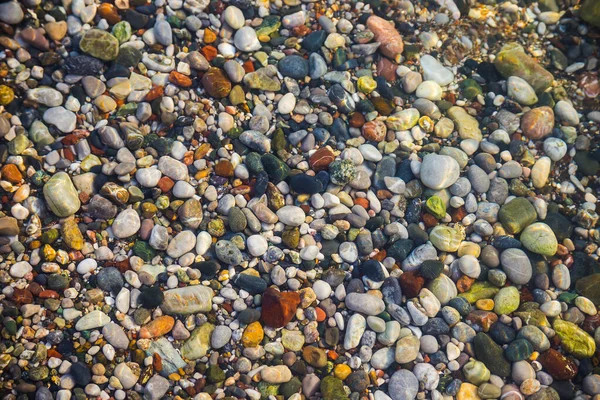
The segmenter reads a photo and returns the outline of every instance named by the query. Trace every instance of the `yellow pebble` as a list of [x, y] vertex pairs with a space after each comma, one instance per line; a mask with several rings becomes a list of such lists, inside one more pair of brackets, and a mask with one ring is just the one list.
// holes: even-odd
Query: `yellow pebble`
[[459, 257], [461, 257], [465, 255], [471, 255], [478, 258], [481, 252], [481, 247], [475, 243], [467, 241], [463, 241], [460, 245], [458, 250], [457, 253]]
[[459, 391], [456, 397], [457, 400], [480, 400], [480, 398], [477, 391], [478, 387], [472, 384], [468, 383], [462, 383], [459, 389]]
[[341, 380], [345, 380], [350, 374], [352, 372], [350, 367], [348, 365], [344, 364], [339, 364], [337, 365], [336, 365], [333, 372], [335, 377]]
[[242, 336], [242, 342], [243, 346], [249, 348], [253, 347], [257, 347], [259, 343], [263, 340], [264, 336], [264, 332], [260, 322], [256, 321], [247, 326]]
[[536, 359], [538, 358], [540, 353], [536, 351], [534, 351], [529, 358], [532, 361], [538, 360]]
[[358, 79], [357, 84], [358, 90], [362, 92], [363, 93], [368, 94], [372, 92], [372, 91], [376, 89], [377, 85], [376, 81], [371, 77], [369, 76], [363, 76]]
[[198, 180], [207, 177], [210, 171], [208, 170], [210, 169], [203, 169], [205, 170], [198, 171], [195, 175], [195, 179]]
[[489, 311], [493, 310], [494, 306], [494, 301], [490, 299], [481, 299], [476, 302], [476, 305], [477, 309], [482, 310]]
[[310, 199], [310, 195], [306, 194], [301, 194], [297, 196], [297, 200], [300, 204], [301, 203], [308, 201]]
[[9, 104], [13, 101], [14, 97], [14, 93], [13, 89], [5, 85], [0, 85], [0, 105], [4, 106]]

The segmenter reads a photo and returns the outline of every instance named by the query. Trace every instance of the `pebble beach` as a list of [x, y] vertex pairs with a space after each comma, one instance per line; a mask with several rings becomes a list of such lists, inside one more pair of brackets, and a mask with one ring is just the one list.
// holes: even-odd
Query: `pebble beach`
[[0, 400], [484, 400], [600, 400], [600, 81], [600, 0], [0, 0], [0, 283]]

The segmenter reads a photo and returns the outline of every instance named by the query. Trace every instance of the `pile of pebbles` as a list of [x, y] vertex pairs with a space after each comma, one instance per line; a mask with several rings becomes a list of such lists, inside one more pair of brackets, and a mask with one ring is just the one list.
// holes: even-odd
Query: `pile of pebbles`
[[600, 88], [598, 81], [600, 2], [596, 0], [396, 0], [392, 1], [230, 0], [74, 0], [70, 1], [12, 0], [0, 3], [0, 393], [3, 399], [179, 399], [324, 400], [497, 399], [600, 399], [600, 231], [598, 227]]

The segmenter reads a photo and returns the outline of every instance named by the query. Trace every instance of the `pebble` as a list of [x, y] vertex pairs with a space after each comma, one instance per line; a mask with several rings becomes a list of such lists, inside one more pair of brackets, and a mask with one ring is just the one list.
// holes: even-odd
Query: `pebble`
[[434, 154], [430, 154], [424, 157], [420, 169], [420, 177], [424, 185], [431, 189], [438, 190], [448, 188], [457, 181], [460, 173], [460, 168], [457, 162], [452, 157]]
[[454, 74], [450, 70], [445, 67], [435, 58], [430, 55], [425, 55], [420, 58], [421, 67], [423, 70], [423, 74], [424, 80], [430, 80], [434, 81], [440, 85], [440, 86], [444, 86], [448, 85], [454, 81]]
[[415, 399], [419, 390], [419, 382], [413, 373], [407, 370], [399, 370], [394, 373], [390, 379], [389, 388], [389, 392], [393, 400], [408, 400]]
[[243, 27], [245, 22], [245, 18], [242, 11], [237, 6], [229, 5], [223, 13], [223, 18], [225, 21], [232, 29], [237, 30]]
[[[599, 117], [593, 109], [598, 94], [595, 28], [600, 26], [600, 11], [592, 0], [573, 2], [420, 2], [333, 4], [330, 11], [306, 2], [182, 1], [129, 2], [12, 0], [0, 3], [1, 43], [0, 136], [3, 140], [0, 175], [4, 206], [0, 218], [0, 276], [3, 299], [3, 346], [0, 362], [6, 389], [37, 399], [104, 398], [238, 398], [413, 399], [563, 398], [600, 395], [600, 379], [590, 365], [600, 343], [598, 328], [596, 177], [600, 168], [595, 141]], [[545, 38], [552, 42], [548, 52], [541, 51]]]
[[44, 122], [55, 126], [59, 130], [64, 133], [69, 133], [76, 129], [76, 115], [72, 112], [61, 106], [48, 108], [44, 113], [43, 118]]

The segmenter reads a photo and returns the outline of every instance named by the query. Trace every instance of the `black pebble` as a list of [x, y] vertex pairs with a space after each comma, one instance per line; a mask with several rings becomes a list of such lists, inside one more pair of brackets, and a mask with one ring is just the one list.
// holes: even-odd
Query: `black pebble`
[[198, 262], [191, 267], [197, 269], [201, 272], [203, 280], [212, 279], [221, 268], [220, 264], [215, 260], [210, 260], [206, 261]]
[[148, 309], [152, 309], [157, 307], [161, 305], [165, 296], [158, 286], [152, 286], [142, 290], [140, 295], [138, 299], [139, 304], [144, 308]]
[[77, 362], [72, 364], [70, 369], [70, 373], [73, 377], [77, 385], [82, 387], [85, 386], [91, 382], [92, 375], [87, 365], [81, 362]]
[[290, 180], [290, 186], [294, 192], [304, 194], [314, 194], [322, 192], [324, 189], [322, 182], [318, 179], [316, 177], [301, 173], [293, 176]]

